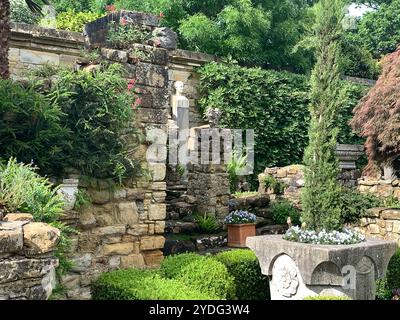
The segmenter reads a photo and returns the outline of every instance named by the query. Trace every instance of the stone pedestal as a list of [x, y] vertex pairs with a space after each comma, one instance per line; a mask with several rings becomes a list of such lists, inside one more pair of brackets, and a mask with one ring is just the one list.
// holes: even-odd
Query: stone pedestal
[[277, 236], [263, 236], [247, 238], [247, 246], [254, 251], [258, 258], [263, 274], [268, 275], [271, 281], [270, 286], [272, 300], [301, 300], [308, 296], [327, 295], [346, 296], [355, 300], [375, 300], [375, 280], [383, 278], [390, 260], [397, 248], [396, 242], [371, 239], [357, 245], [318, 245], [297, 243], [283, 240], [281, 235]]

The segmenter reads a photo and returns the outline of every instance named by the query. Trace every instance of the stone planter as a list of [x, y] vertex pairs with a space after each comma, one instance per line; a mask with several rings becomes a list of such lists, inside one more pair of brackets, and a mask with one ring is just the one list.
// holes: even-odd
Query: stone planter
[[65, 205], [64, 209], [68, 211], [68, 210], [72, 210], [74, 208], [77, 197], [79, 181], [79, 179], [64, 179], [63, 182], [58, 190], [58, 193], [63, 197], [65, 201]]
[[254, 224], [228, 224], [227, 228], [228, 232], [228, 246], [232, 247], [245, 248], [246, 246], [246, 239], [249, 237], [254, 237], [256, 234], [256, 225]]
[[306, 296], [327, 295], [346, 296], [356, 300], [374, 300], [376, 290], [375, 283], [377, 279], [383, 278], [390, 260], [397, 248], [397, 243], [393, 241], [386, 241], [374, 239], [369, 239], [365, 242], [354, 245], [317, 245], [292, 242], [283, 240], [281, 235], [276, 236], [264, 236], [247, 238], [247, 246], [254, 251], [259, 260], [262, 272], [270, 277], [271, 300], [303, 300]]

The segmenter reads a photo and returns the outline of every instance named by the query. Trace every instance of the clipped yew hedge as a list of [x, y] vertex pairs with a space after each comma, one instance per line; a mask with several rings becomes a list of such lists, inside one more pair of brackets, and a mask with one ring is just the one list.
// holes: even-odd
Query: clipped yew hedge
[[[200, 100], [200, 107], [203, 113], [209, 108], [219, 108], [222, 112], [220, 123], [221, 127], [236, 129], [255, 129], [255, 173], [259, 173], [267, 167], [284, 166], [296, 163], [302, 163], [304, 149], [308, 143], [309, 114], [308, 110], [310, 85], [308, 76], [257, 68], [246, 68], [236, 65], [211, 62], [199, 69], [200, 79], [199, 89], [202, 96]], [[349, 128], [348, 122], [352, 117], [352, 111], [366, 91], [365, 87], [343, 81], [343, 85], [347, 86], [348, 95], [347, 100], [341, 111], [338, 124], [340, 128], [339, 143], [363, 143]]]

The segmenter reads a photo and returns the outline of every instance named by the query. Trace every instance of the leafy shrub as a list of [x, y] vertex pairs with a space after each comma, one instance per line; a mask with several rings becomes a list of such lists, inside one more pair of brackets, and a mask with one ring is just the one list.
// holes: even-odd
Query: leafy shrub
[[10, 17], [12, 22], [31, 24], [36, 24], [40, 20], [40, 16], [32, 12], [27, 5], [25, 0], [11, 0], [10, 3]]
[[177, 277], [183, 268], [193, 262], [196, 262], [205, 259], [205, 257], [194, 253], [183, 253], [185, 254], [180, 254], [166, 257], [162, 262], [160, 267], [160, 271], [163, 276], [167, 278], [177, 278]]
[[[64, 152], [62, 161], [63, 169], [71, 167], [79, 170], [80, 174], [102, 179], [112, 178], [121, 183], [125, 177], [131, 177], [140, 172], [140, 167], [137, 160], [130, 158], [128, 153], [133, 151], [137, 144], [137, 131], [133, 125], [134, 115], [132, 109], [136, 107], [135, 98], [135, 92], [132, 81], [128, 84], [122, 76], [123, 70], [121, 66], [116, 64], [110, 64], [94, 72], [80, 71], [74, 71], [62, 69], [55, 75], [56, 79], [47, 95], [59, 105], [64, 113], [61, 121], [72, 133], [64, 138], [72, 147]], [[60, 168], [59, 173], [63, 173]]]
[[65, 273], [71, 266], [71, 262], [67, 259], [66, 254], [71, 244], [70, 235], [77, 232], [73, 228], [66, 226], [64, 223], [58, 222], [63, 213], [64, 201], [62, 197], [57, 194], [57, 189], [46, 179], [36, 173], [36, 168], [22, 163], [17, 163], [15, 159], [11, 159], [6, 163], [0, 163], [0, 211], [11, 212], [21, 212], [33, 214], [34, 221], [47, 223], [61, 230], [60, 240], [56, 249], [55, 254], [59, 259], [59, 266], [57, 270], [58, 275]]
[[25, 88], [21, 84], [8, 80], [0, 80], [0, 157], [4, 159], [8, 159], [12, 157], [16, 157], [18, 161], [26, 163], [32, 162], [41, 169], [41, 172], [53, 173], [58, 171], [63, 164], [64, 151], [69, 147], [65, 140], [69, 136], [69, 132], [65, 127], [61, 125], [61, 119], [63, 114], [59, 106], [44, 95], [37, 92], [32, 84]]
[[399, 289], [400, 287], [400, 248], [391, 259], [388, 268], [386, 276], [387, 280], [387, 287], [391, 290]]
[[232, 156], [230, 160], [227, 165], [227, 171], [229, 178], [230, 185], [230, 189], [231, 193], [233, 193], [237, 191], [240, 174], [240, 170], [242, 170], [246, 167], [247, 163], [247, 155], [241, 155], [237, 153], [239, 152], [233, 152]]
[[91, 10], [92, 8], [93, 2], [98, 1], [96, 0], [79, 1], [75, 0], [52, 0], [51, 3], [55, 8], [58, 13], [60, 13], [68, 11], [83, 12], [87, 12]]
[[215, 217], [209, 214], [205, 214], [203, 215], [198, 215], [196, 218], [196, 222], [198, 225], [199, 231], [202, 233], [209, 234], [216, 233], [220, 228], [218, 221]]
[[367, 209], [381, 206], [382, 200], [374, 195], [369, 193], [360, 193], [358, 190], [350, 188], [344, 188], [342, 191], [340, 205], [341, 203], [341, 216], [344, 223], [357, 223], [361, 217], [365, 214]]
[[299, 225], [300, 223], [300, 215], [298, 210], [287, 200], [278, 200], [280, 201], [273, 202], [270, 206], [269, 210], [272, 216], [273, 220], [276, 224], [283, 224], [281, 225], [287, 224], [287, 220], [289, 216], [290, 217], [293, 225]]
[[220, 299], [235, 299], [235, 286], [234, 279], [228, 272], [227, 268], [221, 263], [211, 258], [205, 258], [190, 263], [183, 267], [176, 278], [178, 280], [195, 290], [202, 292], [214, 297], [218, 297]]
[[213, 297], [195, 290], [176, 280], [162, 278], [157, 271], [151, 270], [144, 270], [126, 269], [102, 274], [97, 280], [92, 283], [91, 290], [93, 300], [211, 300]]
[[388, 288], [387, 279], [386, 277], [382, 279], [378, 279], [376, 282], [376, 300], [390, 300], [392, 297], [392, 291]]
[[135, 25], [125, 23], [122, 17], [121, 22], [117, 23], [113, 22], [109, 27], [106, 40], [108, 45], [114, 48], [121, 49], [129, 49], [133, 44], [138, 43], [144, 43], [149, 37], [149, 33], [143, 30], [139, 27]]
[[[309, 79], [305, 76], [282, 72], [252, 68], [244, 68], [237, 65], [222, 64], [212, 62], [199, 69], [200, 79], [199, 87], [202, 97], [199, 102], [201, 108], [204, 115], [208, 108], [218, 108], [223, 112], [219, 123], [221, 127], [230, 128], [255, 129], [255, 175], [261, 172], [267, 167], [284, 166], [296, 163], [302, 163], [304, 149], [308, 141], [309, 112], [307, 108], [309, 104]], [[339, 143], [357, 143], [361, 141], [347, 124], [346, 120], [352, 118], [352, 110], [365, 92], [365, 87], [342, 82], [347, 91], [347, 96], [340, 112], [337, 125], [341, 128], [338, 137]]]
[[266, 188], [268, 189], [272, 189], [273, 191], [276, 195], [280, 195], [283, 194], [286, 186], [287, 185], [283, 182], [278, 180], [271, 175], [267, 175], [264, 179], [263, 181]]
[[249, 250], [243, 250], [239, 249], [220, 253], [215, 256], [216, 259], [225, 265], [229, 272], [234, 278], [236, 289], [236, 297], [240, 300], [267, 300], [269, 297], [269, 282], [268, 277], [262, 275], [258, 260], [254, 253]]
[[347, 297], [339, 296], [309, 296], [311, 297], [306, 297], [302, 300], [353, 300]]
[[57, 29], [67, 30], [77, 32], [83, 32], [84, 25], [97, 19], [103, 15], [97, 13], [89, 12], [76, 12], [70, 8], [68, 11], [58, 14], [56, 18], [56, 25]]

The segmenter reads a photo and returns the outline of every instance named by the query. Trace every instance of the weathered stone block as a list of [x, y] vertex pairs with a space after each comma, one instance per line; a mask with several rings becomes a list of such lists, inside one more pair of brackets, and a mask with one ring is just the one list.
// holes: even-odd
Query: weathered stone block
[[164, 257], [162, 251], [158, 250], [154, 250], [156, 251], [149, 251], [143, 252], [143, 256], [147, 267], [153, 268], [154, 267], [159, 267], [160, 263], [163, 261]]
[[166, 204], [150, 204], [149, 207], [148, 212], [148, 216], [150, 220], [155, 220], [153, 221], [160, 220], [164, 220], [166, 217]]
[[130, 255], [121, 257], [121, 263], [120, 267], [123, 269], [130, 268], [134, 268], [141, 269], [145, 268], [145, 262], [142, 254], [132, 254]]
[[132, 243], [117, 243], [115, 244], [110, 244], [104, 245], [102, 249], [101, 250], [101, 255], [103, 256], [122, 255], [128, 255], [132, 253], [134, 249], [134, 247]]
[[21, 222], [0, 222], [0, 253], [11, 253], [19, 251], [23, 248], [23, 235], [22, 226]]
[[84, 272], [89, 268], [92, 262], [92, 255], [88, 253], [85, 253], [81, 254], [77, 253], [73, 255], [71, 259], [72, 263], [71, 271], [79, 273]]
[[27, 221], [31, 222], [33, 221], [33, 217], [31, 214], [23, 213], [9, 213], [4, 217], [3, 221], [7, 222], [22, 221]]
[[382, 211], [381, 215], [383, 219], [400, 220], [400, 209], [390, 209]]
[[166, 222], [164, 221], [156, 221], [154, 227], [154, 233], [157, 234], [163, 234], [165, 229]]
[[128, 234], [136, 236], [147, 235], [148, 233], [148, 225], [146, 224], [134, 224], [136, 225], [131, 225], [127, 232], [128, 232]]
[[60, 236], [60, 230], [43, 223], [30, 223], [23, 226], [24, 238], [24, 248], [25, 252], [31, 255], [34, 254], [42, 254], [50, 252], [54, 250], [58, 243]]
[[125, 234], [126, 230], [126, 225], [113, 225], [115, 226], [110, 226], [99, 228], [95, 230], [92, 230], [102, 236], [117, 235], [121, 235]]
[[139, 219], [138, 209], [135, 202], [133, 201], [129, 201], [131, 202], [123, 202], [118, 204], [118, 216], [116, 220], [120, 222], [122, 224], [130, 225], [130, 226], [135, 224], [138, 223]]
[[50, 53], [51, 52], [36, 51], [24, 49], [20, 49], [20, 61], [23, 63], [39, 65], [50, 64], [59, 65], [60, 59], [58, 54]]
[[165, 238], [162, 236], [147, 236], [142, 238], [141, 237], [140, 246], [140, 250], [144, 251], [148, 250], [161, 249], [164, 247], [165, 242]]
[[118, 62], [125, 63], [128, 61], [128, 55], [127, 51], [115, 50], [116, 49], [101, 48], [101, 53], [102, 57], [112, 61]]

